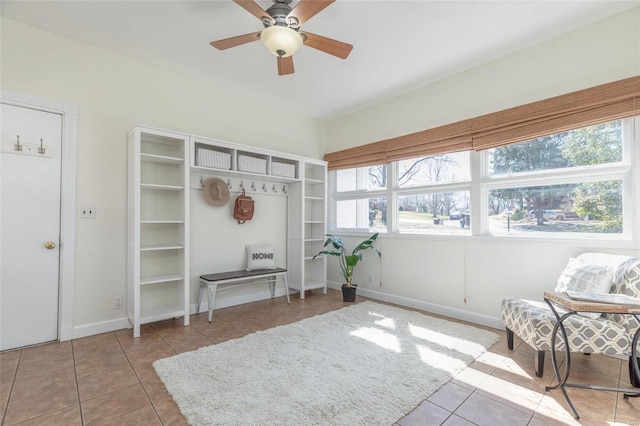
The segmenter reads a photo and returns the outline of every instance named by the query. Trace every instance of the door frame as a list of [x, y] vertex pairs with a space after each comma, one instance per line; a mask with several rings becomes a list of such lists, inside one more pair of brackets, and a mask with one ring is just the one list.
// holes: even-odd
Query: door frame
[[72, 340], [73, 336], [73, 324], [72, 320], [73, 304], [75, 249], [75, 218], [76, 157], [77, 105], [32, 96], [6, 90], [0, 88], [0, 101], [5, 104], [60, 114], [62, 118], [62, 131], [61, 186], [60, 195], [61, 209], [60, 213], [59, 270], [58, 331], [58, 341]]

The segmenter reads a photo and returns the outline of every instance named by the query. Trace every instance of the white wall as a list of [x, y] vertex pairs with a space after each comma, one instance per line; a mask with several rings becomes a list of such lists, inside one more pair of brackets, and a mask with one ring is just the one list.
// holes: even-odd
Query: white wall
[[[640, 74], [640, 7], [630, 11], [492, 62], [421, 89], [333, 121], [328, 126], [327, 153], [441, 125]], [[355, 278], [361, 294], [499, 327], [500, 301], [506, 297], [521, 297], [541, 299], [543, 291], [552, 289], [568, 258], [586, 251], [599, 251], [640, 256], [640, 247], [631, 248], [611, 243], [604, 247], [594, 243], [529, 240], [525, 242], [484, 237], [454, 238], [381, 235], [377, 244], [382, 252], [382, 262], [377, 262], [377, 256], [367, 255]], [[336, 264], [329, 259], [329, 279], [335, 287], [342, 282]], [[363, 239], [354, 237], [345, 239], [352, 245]], [[374, 284], [369, 283], [369, 272], [375, 273]]]
[[326, 152], [332, 152], [347, 148], [419, 131], [473, 117], [640, 74], [640, 7], [549, 41], [518, 52], [388, 101], [329, 122]]
[[[326, 124], [274, 108], [268, 108], [242, 95], [219, 91], [199, 82], [4, 18], [1, 22], [1, 83], [3, 89], [78, 105], [77, 172], [77, 205], [97, 207], [97, 219], [77, 221], [77, 230], [73, 324], [77, 328], [121, 321], [125, 310], [113, 310], [113, 296], [126, 294], [126, 133], [135, 123], [205, 136], [317, 158], [323, 153], [384, 139], [634, 75], [640, 74], [640, 8], [623, 14], [384, 103]], [[554, 281], [569, 256], [586, 250], [578, 245], [504, 243], [496, 241], [391, 238], [381, 237], [382, 263], [368, 255], [356, 279], [363, 294], [426, 307], [485, 322], [496, 318], [499, 300], [506, 295], [536, 297]], [[244, 260], [243, 243], [237, 243], [238, 230], [253, 240], [252, 228], [234, 226], [229, 216], [203, 205], [196, 189], [191, 191], [194, 203], [192, 231], [201, 226], [202, 232], [192, 236], [192, 303], [198, 291], [193, 280], [201, 272], [206, 274], [209, 258], [212, 266], [240, 266]], [[278, 238], [283, 206], [276, 196], [265, 202], [277, 218], [273, 230], [258, 236], [274, 241], [280, 253], [283, 242]], [[286, 113], [291, 131], [282, 133], [271, 125]], [[382, 286], [368, 284], [368, 270], [378, 271], [375, 281], [382, 276]], [[329, 279], [340, 282], [332, 261]], [[208, 229], [207, 223], [229, 225]]]
[[[324, 148], [326, 124], [275, 108], [267, 108], [243, 95], [216, 90], [203, 83], [7, 19], [2, 17], [1, 38], [2, 59], [1, 73], [3, 89], [53, 100], [76, 104], [78, 108], [77, 159], [77, 182], [76, 197], [78, 206], [96, 207], [97, 216], [94, 220], [81, 219], [77, 220], [73, 327], [83, 333], [102, 330], [123, 322], [125, 310], [113, 310], [114, 296], [126, 294], [127, 132], [136, 124], [189, 133], [321, 159]], [[273, 240], [284, 256], [284, 207], [271, 205], [279, 196], [257, 204], [266, 208], [258, 212], [255, 223], [241, 227], [232, 224], [230, 216], [204, 205], [199, 192], [194, 190], [193, 233], [192, 253], [199, 253], [193, 271], [215, 272], [204, 267], [209, 258], [211, 267], [236, 267], [244, 261], [244, 240]], [[288, 118], [288, 132], [280, 132], [273, 124], [285, 114]], [[259, 228], [263, 213], [277, 222]], [[193, 304], [197, 289], [193, 289]]]

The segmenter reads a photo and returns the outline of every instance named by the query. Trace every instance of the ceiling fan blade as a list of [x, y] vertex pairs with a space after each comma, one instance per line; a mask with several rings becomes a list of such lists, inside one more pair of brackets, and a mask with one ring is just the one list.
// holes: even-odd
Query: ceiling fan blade
[[307, 32], [302, 33], [306, 36], [306, 40], [304, 41], [304, 45], [314, 48], [337, 57], [343, 59], [347, 58], [353, 48], [353, 46], [349, 44], [325, 37]]
[[255, 41], [260, 40], [260, 36], [261, 32], [257, 32], [233, 37], [225, 39], [214, 41], [209, 43], [214, 47], [220, 50], [224, 50], [230, 48], [244, 44]]
[[259, 5], [255, 1], [251, 0], [232, 0], [237, 4], [256, 17], [262, 21], [265, 17], [272, 21], [272, 19], [266, 11]]
[[336, 0], [300, 0], [287, 17], [295, 17], [301, 26], [305, 22], [328, 6]]
[[294, 72], [293, 58], [294, 57], [291, 56], [287, 57], [277, 57], [278, 70], [278, 74], [281, 75], [293, 74]]

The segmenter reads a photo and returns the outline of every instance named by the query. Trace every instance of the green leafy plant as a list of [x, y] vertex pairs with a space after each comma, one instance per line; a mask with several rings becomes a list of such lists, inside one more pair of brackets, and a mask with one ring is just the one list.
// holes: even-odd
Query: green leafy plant
[[[324, 244], [325, 249], [316, 254], [314, 258], [323, 254], [338, 257], [341, 273], [346, 281], [345, 285], [348, 287], [356, 287], [351, 282], [355, 266], [362, 260], [363, 251], [370, 249], [376, 253], [381, 259], [381, 252], [373, 245], [378, 236], [378, 233], [375, 234], [363, 241], [349, 253], [342, 239], [330, 234], [326, 234], [327, 239]], [[328, 246], [334, 247], [331, 249], [327, 249]]]

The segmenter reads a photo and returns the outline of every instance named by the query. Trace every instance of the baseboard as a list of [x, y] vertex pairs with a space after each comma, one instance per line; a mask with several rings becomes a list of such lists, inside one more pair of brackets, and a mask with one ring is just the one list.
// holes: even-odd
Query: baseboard
[[73, 327], [73, 332], [72, 339], [77, 339], [94, 335], [126, 329], [132, 327], [126, 317], [118, 319], [88, 324], [76, 327]]
[[[363, 288], [358, 288], [358, 294], [373, 299], [421, 310], [432, 313], [452, 318], [502, 330], [504, 326], [500, 318], [479, 314], [450, 307], [405, 297], [398, 296]], [[328, 287], [334, 289], [341, 290], [341, 284], [334, 282], [328, 282]]]
[[[225, 298], [218, 294], [215, 299], [214, 304], [214, 310], [244, 304], [269, 299], [271, 298], [270, 290], [267, 289], [259, 291], [253, 293], [230, 297]], [[192, 314], [207, 312], [206, 291], [198, 312], [197, 308], [198, 308], [197, 304], [192, 304], [190, 307], [190, 313]], [[286, 292], [284, 288], [276, 288], [274, 298], [277, 297], [286, 296]]]
[[[117, 319], [89, 324], [76, 327], [73, 327], [71, 336], [66, 335], [67, 339], [77, 339], [94, 335], [131, 328], [131, 324], [126, 317]], [[267, 299], [271, 298], [271, 294], [269, 290], [263, 290], [255, 293], [226, 298], [216, 298], [213, 310]], [[286, 291], [283, 289], [276, 289], [274, 297], [286, 296]], [[197, 303], [190, 305], [190, 314], [196, 314]], [[201, 306], [200, 312], [207, 312], [206, 300]]]

